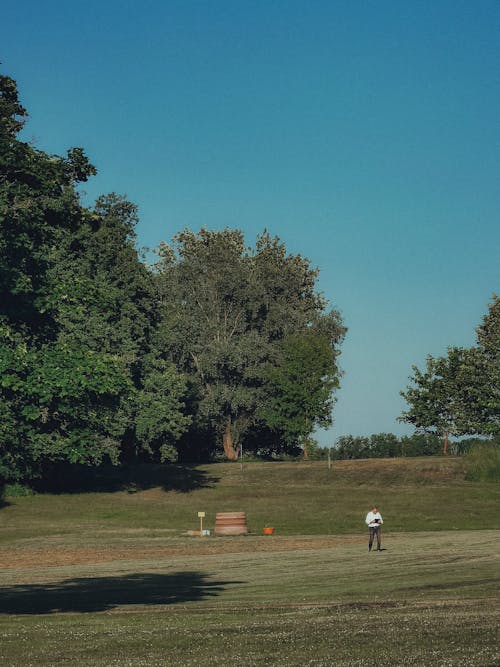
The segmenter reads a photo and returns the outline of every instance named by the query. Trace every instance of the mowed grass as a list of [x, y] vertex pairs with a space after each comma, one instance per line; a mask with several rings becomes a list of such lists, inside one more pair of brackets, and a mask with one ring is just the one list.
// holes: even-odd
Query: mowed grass
[[[499, 487], [464, 481], [461, 460], [436, 458], [398, 461], [336, 462], [331, 471], [325, 463], [260, 463], [207, 465], [187, 471], [192, 491], [181, 484], [182, 470], [165, 470], [160, 485], [142, 483], [142, 491], [35, 496], [12, 499], [0, 512], [0, 662], [1, 666], [208, 665], [317, 665], [499, 665]], [[246, 510], [251, 534], [245, 537], [186, 537], [185, 531], [198, 526], [197, 510], [206, 510], [206, 526], [212, 529], [216, 511]], [[378, 502], [384, 516], [383, 551], [368, 553], [363, 518], [371, 502]], [[275, 536], [262, 536], [263, 525], [275, 525]]]

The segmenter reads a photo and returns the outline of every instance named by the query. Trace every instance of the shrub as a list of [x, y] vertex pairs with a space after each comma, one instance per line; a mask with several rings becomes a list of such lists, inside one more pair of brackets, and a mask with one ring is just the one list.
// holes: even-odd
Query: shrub
[[465, 457], [466, 479], [470, 481], [500, 481], [500, 447], [498, 443], [492, 442], [485, 442], [485, 443], [473, 446], [469, 452]]
[[20, 483], [14, 483], [10, 484], [6, 484], [3, 491], [3, 497], [21, 497], [34, 495], [35, 491], [29, 487], [24, 485]]

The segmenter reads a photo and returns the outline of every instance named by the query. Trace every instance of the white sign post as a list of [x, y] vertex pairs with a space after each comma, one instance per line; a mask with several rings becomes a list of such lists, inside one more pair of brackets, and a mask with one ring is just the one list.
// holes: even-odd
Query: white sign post
[[198, 516], [200, 519], [200, 536], [204, 535], [203, 534], [203, 519], [205, 516], [205, 512], [201, 511], [199, 513], [198, 511]]

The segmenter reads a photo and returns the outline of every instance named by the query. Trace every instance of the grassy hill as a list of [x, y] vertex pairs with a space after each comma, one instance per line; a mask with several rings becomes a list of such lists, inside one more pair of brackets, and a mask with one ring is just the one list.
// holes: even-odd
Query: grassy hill
[[112, 539], [122, 529], [176, 536], [198, 527], [197, 511], [206, 511], [204, 527], [213, 529], [216, 511], [246, 511], [250, 533], [260, 535], [265, 525], [274, 526], [277, 535], [349, 534], [365, 531], [364, 516], [373, 502], [379, 506], [385, 521], [384, 530], [392, 532], [410, 531], [500, 528], [499, 504], [500, 485], [465, 481], [462, 458], [425, 457], [381, 460], [338, 461], [330, 469], [326, 462], [270, 462], [218, 464], [191, 467], [173, 466], [145, 466], [122, 470], [110, 468], [101, 471], [93, 483], [101, 491], [95, 492], [87, 479], [79, 480], [88, 490], [83, 493], [41, 494], [19, 498], [7, 498], [8, 505], [0, 511], [0, 545], [15, 540], [74, 534], [72, 540], [93, 539], [96, 534]]

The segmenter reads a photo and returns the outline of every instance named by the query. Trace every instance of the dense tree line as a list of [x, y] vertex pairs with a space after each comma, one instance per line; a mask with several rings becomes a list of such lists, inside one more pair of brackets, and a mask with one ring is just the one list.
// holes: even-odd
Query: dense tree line
[[[440, 454], [442, 450], [442, 440], [439, 435], [432, 433], [415, 433], [411, 435], [400, 436], [390, 433], [380, 433], [367, 436], [358, 436], [346, 435], [338, 437], [332, 450], [318, 450], [316, 457], [324, 459], [329, 455], [333, 459], [343, 460], [350, 459], [386, 458], [407, 457], [432, 456]], [[469, 452], [471, 448], [483, 442], [480, 438], [464, 438], [450, 443], [449, 452], [455, 455], [461, 455]]]
[[449, 347], [446, 356], [435, 358], [428, 355], [425, 370], [421, 371], [417, 366], [413, 367], [412, 385], [401, 393], [408, 403], [408, 409], [403, 414], [400, 420], [412, 424], [420, 432], [436, 434], [444, 438], [444, 451], [446, 452], [449, 436], [479, 435], [494, 440], [500, 437], [500, 297], [493, 295], [487, 312], [477, 330], [477, 344], [470, 348]]
[[233, 459], [242, 451], [265, 454], [296, 451], [303, 448], [314, 428], [331, 424], [334, 391], [339, 385], [338, 353], [345, 331], [339, 312], [330, 309], [316, 288], [317, 272], [305, 257], [288, 254], [283, 243], [265, 231], [250, 248], [239, 230], [181, 232], [169, 243], [161, 244], [157, 264], [149, 267], [137, 251], [135, 230], [138, 219], [136, 206], [116, 194], [101, 196], [92, 207], [83, 206], [77, 187], [96, 173], [81, 147], [70, 149], [65, 156], [50, 155], [21, 140], [20, 133], [28, 115], [19, 100], [16, 82], [0, 75], [0, 480], [31, 480], [55, 462], [92, 465], [141, 459], [157, 461], [202, 460], [222, 453]]

